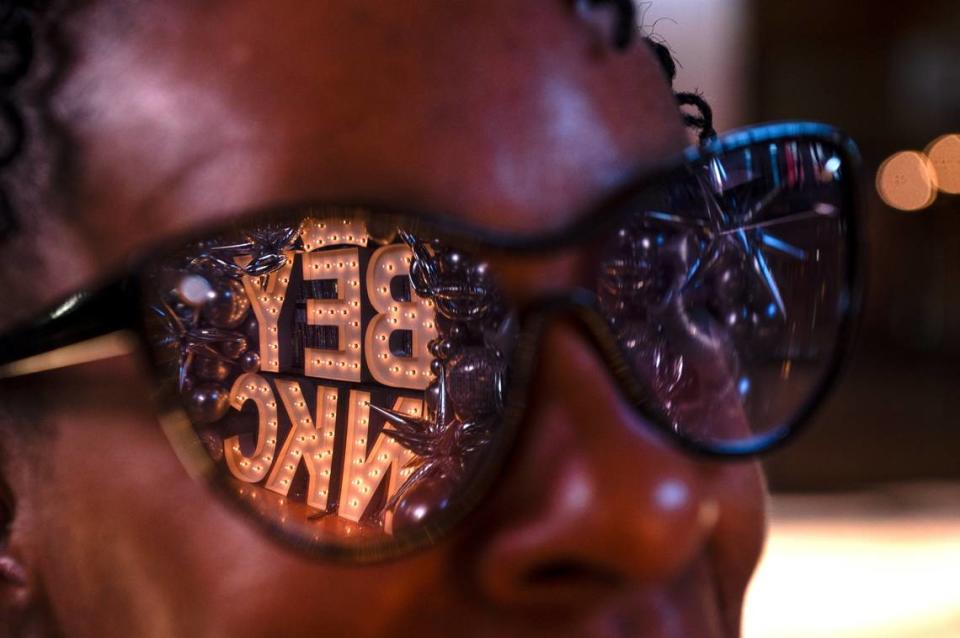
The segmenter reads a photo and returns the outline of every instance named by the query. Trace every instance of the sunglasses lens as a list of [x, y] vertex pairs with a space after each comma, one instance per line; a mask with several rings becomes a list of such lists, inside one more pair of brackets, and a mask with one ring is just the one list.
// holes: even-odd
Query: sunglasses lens
[[[501, 467], [512, 434], [503, 399], [518, 338], [517, 320], [486, 264], [461, 247], [470, 244], [447, 238], [413, 220], [334, 208], [242, 227], [173, 250], [147, 268], [143, 283], [146, 334], [173, 406], [165, 426], [182, 459], [271, 532], [312, 553], [361, 560], [380, 559], [431, 542], [473, 509]], [[723, 453], [751, 453], [781, 438], [818, 399], [836, 365], [850, 308], [853, 251], [847, 155], [828, 143], [796, 140], [740, 147], [685, 167], [638, 198], [595, 243], [570, 248], [597, 256], [596, 296], [629, 370], [643, 412], [702, 448]]]
[[846, 195], [848, 169], [839, 150], [821, 142], [794, 141], [750, 146], [720, 154], [678, 174], [670, 186], [636, 207], [604, 242], [597, 294], [622, 348], [646, 394], [669, 425], [684, 437], [717, 450], [744, 451], [779, 438], [818, 396], [835, 363], [851, 298], [849, 265], [853, 241]]
[[222, 236], [188, 244], [151, 265], [145, 278], [146, 326], [156, 359], [181, 416], [172, 439], [181, 454], [233, 501], [285, 540], [320, 554], [372, 560], [424, 543], [454, 523], [472, 507], [497, 468], [506, 435], [502, 429], [503, 391], [515, 323], [507, 314], [485, 265], [433, 238], [405, 232], [403, 223], [370, 222], [364, 214], [340, 211], [237, 229]]

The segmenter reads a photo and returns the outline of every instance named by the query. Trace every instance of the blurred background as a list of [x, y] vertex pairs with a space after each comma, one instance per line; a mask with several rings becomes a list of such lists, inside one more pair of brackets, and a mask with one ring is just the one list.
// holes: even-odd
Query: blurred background
[[895, 638], [960, 638], [960, 194], [960, 146], [960, 2], [949, 0], [838, 2], [832, 0], [659, 0], [644, 5], [644, 27], [669, 43], [682, 66], [677, 88], [701, 90], [716, 108], [719, 130], [770, 120], [809, 119], [835, 124], [857, 139], [864, 157], [863, 188], [869, 259], [869, 286], [857, 351], [849, 371], [812, 428], [793, 445], [766, 461], [772, 493], [771, 541], [749, 598], [745, 626], [746, 638]]

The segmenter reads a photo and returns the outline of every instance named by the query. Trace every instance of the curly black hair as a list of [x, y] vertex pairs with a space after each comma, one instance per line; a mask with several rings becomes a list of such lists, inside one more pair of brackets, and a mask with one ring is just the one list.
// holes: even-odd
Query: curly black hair
[[[640, 34], [637, 7], [635, 0], [584, 0], [589, 7], [610, 6], [618, 13], [612, 43], [615, 49], [622, 51], [628, 49]], [[702, 143], [716, 136], [713, 120], [713, 111], [709, 104], [701, 94], [693, 92], [676, 92], [675, 96], [681, 109], [685, 107], [693, 108], [694, 113], [683, 111], [684, 122], [687, 126], [698, 131]], [[668, 47], [662, 42], [652, 37], [645, 37], [644, 42], [653, 49], [671, 85], [675, 82], [678, 70], [676, 61]]]
[[17, 209], [53, 205], [56, 182], [67, 172], [65, 166], [68, 156], [60, 151], [64, 144], [62, 124], [50, 113], [50, 95], [67, 69], [61, 63], [68, 55], [56, 29], [58, 18], [69, 5], [77, 4], [77, 0], [0, 0], [0, 241], [5, 240], [18, 225]]
[[[32, 17], [29, 12], [33, 7], [21, 2], [4, 1], [0, 7], [0, 170], [6, 168], [19, 156], [24, 144], [25, 132], [24, 120], [15, 98], [15, 90], [28, 74], [34, 55], [34, 42]], [[9, 198], [5, 189], [0, 188], [0, 237], [13, 228], [14, 218]]]
[[[43, 90], [33, 90], [24, 95], [23, 88], [30, 80], [38, 61], [37, 49], [52, 50], [51, 58], [64, 57], [63, 47], [50, 32], [49, 26], [59, 7], [57, 0], [0, 0], [0, 241], [16, 227], [16, 218], [8, 189], [12, 182], [18, 183], [13, 192], [22, 195], [23, 185], [11, 172], [11, 166], [23, 155], [27, 135], [50, 134], [57, 124], [37, 113], [38, 109], [24, 108], [24, 104], [42, 103]], [[630, 48], [641, 34], [635, 0], [577, 0], [589, 8], [608, 6], [617, 13], [611, 42], [615, 50], [624, 51]], [[712, 109], [701, 94], [690, 92], [676, 92], [675, 96], [687, 126], [698, 132], [702, 142], [715, 136]], [[651, 47], [672, 87], [677, 75], [677, 65], [669, 47], [652, 37], [643, 37], [644, 42]], [[48, 87], [54, 84], [62, 68], [53, 70], [45, 82]], [[26, 117], [29, 112], [40, 122], [32, 126]], [[41, 179], [31, 174], [31, 181], [36, 182]]]

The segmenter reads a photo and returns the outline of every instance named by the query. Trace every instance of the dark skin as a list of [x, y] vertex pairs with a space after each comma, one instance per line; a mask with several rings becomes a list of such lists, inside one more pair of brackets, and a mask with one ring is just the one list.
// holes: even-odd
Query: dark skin
[[[736, 637], [743, 594], [759, 555], [764, 531], [764, 488], [755, 463], [717, 464], [695, 459], [673, 448], [625, 404], [600, 359], [574, 324], [559, 322], [548, 329], [518, 446], [498, 487], [471, 520], [436, 546], [394, 562], [362, 568], [307, 560], [269, 540], [185, 473], [156, 423], [148, 380], [136, 358], [117, 359], [34, 378], [20, 394], [44, 405], [31, 414], [48, 434], [5, 437], [3, 473], [16, 514], [3, 554], [0, 603], [4, 617], [25, 635], [108, 636], [490, 635]], [[487, 226], [524, 232], [560, 226], [630, 175], [682, 149], [687, 139], [673, 96], [654, 57], [644, 45], [618, 55], [607, 46], [604, 20], [591, 21], [556, 0], [397, 3], [240, 0], [194, 8], [175, 2], [137, 3], [119, 15], [109, 5], [72, 16], [68, 34], [76, 58], [56, 97], [57, 111], [72, 136], [75, 173], [68, 215], [37, 211], [73, 247], [67, 270], [37, 275], [35, 310], [59, 294], [93, 282], [160, 239], [262, 206], [295, 201], [373, 200], [440, 211]], [[562, 264], [542, 264], [506, 272], [508, 289], [519, 300], [552, 285], [576, 285]], [[36, 236], [18, 240], [53, 250]], [[2, 276], [12, 278], [14, 266], [5, 262]]]

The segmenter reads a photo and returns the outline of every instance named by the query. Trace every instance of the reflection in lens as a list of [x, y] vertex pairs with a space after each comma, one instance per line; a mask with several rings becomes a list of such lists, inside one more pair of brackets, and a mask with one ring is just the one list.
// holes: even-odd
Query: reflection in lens
[[660, 193], [655, 204], [645, 203], [606, 243], [598, 287], [600, 303], [635, 371], [678, 433], [705, 445], [745, 442], [777, 432], [803, 408], [832, 364], [848, 291], [844, 288], [847, 239], [841, 188], [844, 168], [838, 154], [821, 143], [792, 142], [749, 147], [724, 153], [677, 177], [670, 192]]
[[504, 380], [516, 330], [484, 265], [438, 241], [396, 230], [377, 240], [368, 231], [364, 215], [354, 213], [300, 218], [289, 224], [267, 224], [190, 245], [153, 266], [147, 281], [149, 303], [147, 322], [157, 357], [193, 426], [196, 445], [202, 446], [214, 467], [214, 477], [229, 495], [269, 526], [303, 546], [382, 554], [392, 546], [417, 544], [464, 513], [496, 458]]

